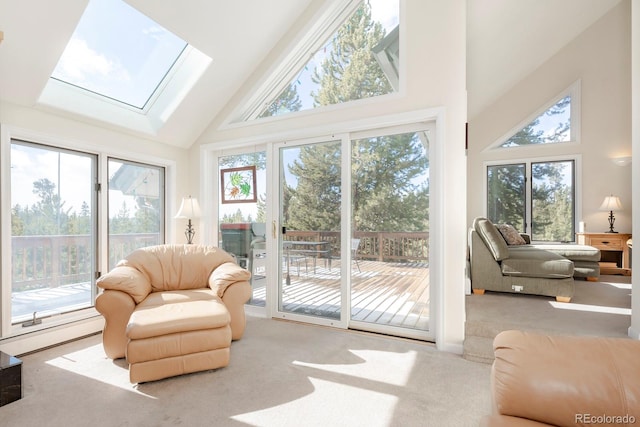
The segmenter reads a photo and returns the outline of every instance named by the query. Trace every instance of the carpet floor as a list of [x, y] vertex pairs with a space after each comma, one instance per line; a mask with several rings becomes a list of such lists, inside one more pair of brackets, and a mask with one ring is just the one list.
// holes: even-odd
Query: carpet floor
[[628, 338], [628, 331], [631, 321], [631, 276], [602, 275], [597, 283], [580, 280], [575, 280], [575, 293], [570, 303], [557, 303], [554, 298], [540, 296], [509, 293], [488, 292], [484, 295], [470, 295], [466, 297], [467, 329], [467, 336], [476, 334], [468, 327], [481, 325], [492, 327], [494, 335], [501, 330], [514, 329], [530, 330], [547, 333]]
[[244, 339], [232, 344], [230, 365], [224, 368], [137, 385], [129, 384], [127, 366], [123, 360], [112, 361], [104, 355], [99, 334], [23, 357], [23, 398], [0, 408], [0, 426], [273, 426], [457, 426], [476, 426], [482, 416], [490, 412], [489, 365], [464, 360], [461, 356], [435, 350], [431, 344], [377, 335], [254, 317], [249, 317]]

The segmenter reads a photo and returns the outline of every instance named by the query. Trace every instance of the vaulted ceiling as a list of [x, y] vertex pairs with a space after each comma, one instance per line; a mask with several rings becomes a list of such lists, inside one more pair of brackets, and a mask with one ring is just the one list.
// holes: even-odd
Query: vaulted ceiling
[[[170, 0], [125, 0], [130, 4], [210, 57], [212, 64], [159, 130], [140, 136], [180, 147], [189, 147], [230, 100], [256, 68], [302, 16], [308, 16], [310, 10], [320, 10], [343, 0], [257, 0], [235, 1], [192, 0], [185, 2]], [[470, 118], [480, 112], [622, 0], [468, 0], [467, 51], [468, 108]], [[0, 31], [4, 31], [4, 40], [0, 45], [0, 101], [31, 108], [46, 109], [52, 113], [128, 132], [125, 127], [38, 104], [38, 100], [86, 5], [89, 0], [0, 0]]]

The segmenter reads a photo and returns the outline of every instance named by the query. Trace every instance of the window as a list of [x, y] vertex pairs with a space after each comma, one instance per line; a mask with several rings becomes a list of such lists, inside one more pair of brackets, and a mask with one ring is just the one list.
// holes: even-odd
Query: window
[[[94, 305], [97, 294], [96, 277], [114, 266], [116, 262], [136, 248], [165, 242], [165, 167], [138, 163], [127, 160], [106, 157], [106, 153], [92, 153], [29, 141], [14, 136], [9, 141], [5, 165], [9, 175], [6, 183], [10, 188], [11, 215], [1, 219], [10, 223], [10, 236], [3, 241], [11, 255], [3, 258], [2, 318], [8, 322], [2, 325], [2, 334], [19, 334], [66, 323], [95, 315]], [[108, 216], [109, 221], [101, 221]]]
[[[499, 164], [487, 166], [487, 217], [495, 223], [509, 223], [520, 231], [531, 234], [532, 240], [566, 242], [574, 241], [576, 210], [576, 159], [569, 160], [533, 161], [511, 164]], [[527, 181], [531, 185], [527, 189]]]
[[84, 12], [51, 77], [64, 82], [132, 106], [139, 109], [143, 109], [188, 44], [121, 0], [91, 0]]
[[525, 208], [526, 194], [526, 164], [512, 164], [510, 165], [496, 165], [487, 167], [487, 216], [494, 222], [511, 224], [519, 231], [524, 232], [526, 228], [526, 212]]
[[398, 88], [399, 34], [399, 0], [368, 0], [359, 2], [359, 6], [322, 45], [313, 47], [306, 45], [300, 49], [311, 49], [309, 53], [299, 51], [299, 56], [304, 62], [290, 63], [290, 69], [298, 71], [292, 76], [289, 70], [285, 70], [273, 79], [281, 79], [282, 83], [267, 91], [249, 110], [246, 119], [273, 116], [392, 93]]
[[109, 212], [109, 269], [113, 268], [118, 261], [135, 249], [142, 247], [164, 243], [164, 206], [165, 202], [164, 185], [164, 168], [156, 166], [142, 164], [115, 159], [109, 159], [108, 164], [109, 188], [108, 200]]
[[93, 306], [95, 292], [97, 212], [97, 193], [94, 186], [97, 181], [97, 156], [90, 154], [13, 140], [11, 146], [11, 324], [30, 322], [35, 316], [39, 319]]
[[492, 147], [501, 149], [537, 145], [575, 142], [579, 141], [579, 106], [580, 102], [579, 89], [579, 83], [576, 83], [557, 97], [548, 103], [540, 110], [532, 115], [501, 139]]

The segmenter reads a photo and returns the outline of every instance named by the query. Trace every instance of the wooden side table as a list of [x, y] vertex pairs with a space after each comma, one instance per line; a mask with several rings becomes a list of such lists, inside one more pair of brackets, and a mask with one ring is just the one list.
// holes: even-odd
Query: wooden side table
[[631, 275], [629, 249], [627, 242], [633, 235], [626, 233], [588, 233], [576, 233], [577, 239], [577, 243], [590, 246], [600, 249], [601, 255], [600, 270], [601, 274], [612, 274]]

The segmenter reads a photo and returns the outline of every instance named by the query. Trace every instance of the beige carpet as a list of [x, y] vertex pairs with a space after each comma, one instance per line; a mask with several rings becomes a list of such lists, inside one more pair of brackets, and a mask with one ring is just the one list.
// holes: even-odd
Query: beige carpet
[[575, 280], [575, 293], [570, 303], [559, 303], [550, 297], [509, 293], [487, 292], [483, 295], [470, 295], [466, 297], [466, 318], [465, 327], [464, 358], [468, 360], [493, 363], [493, 339], [501, 331], [512, 329], [528, 330], [549, 334], [597, 336], [627, 338], [631, 319], [631, 277], [625, 276], [602, 275], [599, 282]]
[[631, 320], [631, 277], [625, 276], [602, 275], [597, 283], [580, 280], [575, 280], [575, 293], [570, 303], [557, 303], [554, 298], [530, 295], [488, 292], [484, 295], [471, 295], [466, 297], [467, 323], [484, 323], [500, 330], [509, 329], [520, 329], [533, 330], [546, 333], [616, 337], [628, 337], [628, 330]]
[[225, 368], [134, 386], [128, 382], [128, 373], [122, 360], [112, 361], [104, 356], [99, 335], [22, 357], [24, 398], [0, 408], [0, 425], [9, 426], [272, 426], [476, 426], [481, 416], [490, 412], [489, 378], [490, 366], [465, 360], [457, 355], [436, 351], [430, 344], [381, 336], [258, 318], [249, 318], [245, 337], [232, 345], [231, 364]]

